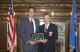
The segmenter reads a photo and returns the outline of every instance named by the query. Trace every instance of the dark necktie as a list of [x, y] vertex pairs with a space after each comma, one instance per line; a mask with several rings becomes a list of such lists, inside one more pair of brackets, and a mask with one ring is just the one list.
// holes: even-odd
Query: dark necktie
[[31, 23], [32, 29], [34, 31], [33, 21], [31, 19]]

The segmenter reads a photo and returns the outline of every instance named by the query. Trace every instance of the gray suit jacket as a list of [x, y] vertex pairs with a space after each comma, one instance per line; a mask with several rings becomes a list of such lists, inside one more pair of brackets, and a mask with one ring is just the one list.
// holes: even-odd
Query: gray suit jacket
[[[28, 42], [29, 40], [33, 40], [32, 39], [31, 35], [33, 32], [29, 18], [26, 18], [22, 19], [20, 26], [20, 34], [22, 38], [22, 49], [25, 50], [32, 50], [33, 48], [37, 49], [38, 47], [38, 45], [36, 44], [32, 45], [29, 43]], [[39, 31], [39, 20], [34, 18], [36, 26], [36, 33], [40, 32]]]

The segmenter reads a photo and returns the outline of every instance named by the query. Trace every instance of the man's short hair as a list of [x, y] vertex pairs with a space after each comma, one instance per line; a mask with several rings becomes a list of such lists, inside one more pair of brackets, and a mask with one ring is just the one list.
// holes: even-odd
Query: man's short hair
[[28, 13], [30, 9], [34, 9], [34, 12], [36, 12], [36, 11], [34, 7], [29, 7], [28, 9]]
[[48, 13], [46, 13], [42, 16], [49, 15], [50, 17], [51, 19], [51, 15]]

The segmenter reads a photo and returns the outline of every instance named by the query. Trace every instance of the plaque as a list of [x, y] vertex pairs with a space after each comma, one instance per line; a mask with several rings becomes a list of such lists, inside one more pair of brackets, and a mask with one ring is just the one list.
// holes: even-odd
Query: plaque
[[44, 34], [42, 33], [36, 33], [32, 34], [32, 40], [37, 42], [41, 42], [44, 41]]

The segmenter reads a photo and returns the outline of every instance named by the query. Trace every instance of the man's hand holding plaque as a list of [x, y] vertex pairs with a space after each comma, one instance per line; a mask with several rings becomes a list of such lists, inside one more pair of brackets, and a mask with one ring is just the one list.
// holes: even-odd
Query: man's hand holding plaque
[[35, 44], [37, 42], [33, 41], [29, 41], [30, 44]]
[[48, 41], [48, 39], [43, 39], [45, 40], [41, 43], [47, 43]]
[[36, 42], [43, 42], [44, 40], [44, 34], [42, 33], [36, 33], [32, 34], [32, 40]]

